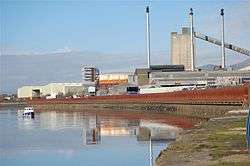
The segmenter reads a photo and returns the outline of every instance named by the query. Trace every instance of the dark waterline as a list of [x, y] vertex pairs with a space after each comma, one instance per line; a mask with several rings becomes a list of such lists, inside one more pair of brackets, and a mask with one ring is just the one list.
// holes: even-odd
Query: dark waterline
[[0, 115], [0, 149], [1, 157], [0, 161], [1, 165], [76, 165], [93, 166], [104, 165], [117, 166], [115, 165], [126, 166], [132, 165], [139, 166], [149, 165], [149, 150], [148, 131], [151, 131], [153, 142], [153, 155], [155, 159], [161, 150], [169, 144], [169, 140], [174, 137], [179, 128], [167, 124], [167, 117], [155, 115], [151, 115], [152, 119], [146, 114], [139, 117], [135, 114], [123, 115], [116, 114], [111, 112], [107, 113], [79, 112], [57, 112], [53, 111], [43, 112], [37, 112], [34, 119], [25, 118], [16, 116], [17, 108], [11, 107], [9, 108], [1, 108]]

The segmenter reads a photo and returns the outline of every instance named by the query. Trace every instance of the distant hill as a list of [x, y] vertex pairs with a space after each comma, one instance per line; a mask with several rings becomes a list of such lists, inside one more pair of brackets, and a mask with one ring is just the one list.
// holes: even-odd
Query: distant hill
[[248, 59], [247, 59], [244, 61], [237, 64], [232, 65], [232, 68], [235, 70], [239, 70], [243, 68], [246, 68], [250, 66], [250, 58]]
[[[243, 68], [246, 68], [250, 66], [250, 58], [248, 59], [247, 59], [242, 62], [232, 65], [231, 66], [233, 70], [239, 70]], [[211, 71], [216, 67], [218, 66], [216, 65], [211, 64], [207, 64], [199, 67], [198, 68], [202, 70]]]
[[26, 85], [35, 85], [46, 84], [52, 82], [79, 82], [82, 80], [81, 71], [81, 65], [92, 65], [97, 66], [102, 72], [113, 72], [134, 71], [135, 68], [145, 66], [146, 62], [146, 59], [143, 54], [108, 54], [96, 52], [81, 51], [77, 52], [76, 51], [72, 52], [54, 53], [49, 54], [25, 55], [0, 55], [0, 77], [1, 75], [0, 84], [0, 90], [4, 93], [13, 93], [20, 87]]
[[[81, 70], [80, 72], [81, 65], [95, 65], [100, 69], [102, 73], [121, 72], [134, 72], [135, 68], [145, 67], [146, 61], [145, 54], [126, 53], [114, 54], [107, 54], [98, 52], [80, 51], [71, 51], [73, 52], [52, 53], [48, 54], [24, 55], [0, 55], [0, 92], [7, 93], [12, 93], [16, 92], [17, 88], [26, 85], [36, 85], [45, 84], [53, 82], [81, 82]], [[154, 53], [153, 57], [158, 57], [152, 62], [155, 64], [159, 64], [166, 63], [162, 60], [165, 55], [162, 53]], [[233, 65], [234, 69], [242, 68], [250, 64], [250, 59], [247, 60], [238, 64]], [[208, 64], [200, 67], [204, 70], [212, 70], [215, 65]]]
[[211, 64], [208, 64], [198, 67], [199, 69], [208, 71], [212, 71], [216, 66], [216, 65]]

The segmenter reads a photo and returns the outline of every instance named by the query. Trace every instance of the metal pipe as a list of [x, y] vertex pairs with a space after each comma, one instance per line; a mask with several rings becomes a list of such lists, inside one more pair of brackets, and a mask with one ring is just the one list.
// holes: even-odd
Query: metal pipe
[[147, 6], [146, 11], [146, 36], [147, 50], [147, 67], [150, 68], [150, 29], [149, 14], [149, 6]]
[[222, 25], [221, 28], [222, 28], [221, 31], [222, 35], [221, 38], [222, 36], [221, 42], [222, 40], [221, 45], [221, 65], [222, 69], [225, 69], [226, 65], [225, 67], [225, 48], [224, 33], [224, 9], [221, 9], [221, 13], [219, 14], [223, 17], [221, 17], [222, 21]]
[[190, 55], [191, 57], [190, 62], [191, 60], [190, 64], [191, 62], [191, 71], [194, 71], [195, 69], [194, 50], [194, 36], [193, 21], [193, 10], [194, 9], [190, 8], [190, 14], [189, 12], [190, 18], [190, 49], [191, 55]]

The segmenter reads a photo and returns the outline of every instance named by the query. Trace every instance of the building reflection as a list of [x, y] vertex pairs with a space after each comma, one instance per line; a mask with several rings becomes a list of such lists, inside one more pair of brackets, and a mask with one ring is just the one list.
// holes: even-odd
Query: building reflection
[[83, 144], [85, 145], [89, 145], [101, 143], [101, 136], [136, 136], [137, 140], [137, 141], [142, 142], [151, 140], [154, 143], [160, 143], [172, 141], [176, 139], [176, 137], [181, 130], [180, 128], [160, 123], [142, 120], [134, 120], [132, 121], [120, 119], [106, 119], [98, 118], [98, 116], [88, 116], [86, 119], [86, 124], [84, 129], [83, 127]]
[[57, 130], [61, 129], [70, 128], [83, 127], [85, 124], [85, 118], [83, 118], [83, 114], [80, 112], [61, 112], [51, 111], [47, 111], [45, 112], [41, 112], [39, 113], [40, 123], [41, 127], [46, 129], [53, 130]]
[[108, 118], [103, 118], [102, 120], [101, 135], [104, 136], [123, 136], [136, 135], [136, 128], [140, 125], [140, 121], [138, 120], [121, 119], [117, 118], [113, 118], [107, 119]]
[[123, 136], [132, 135], [136, 135], [136, 128], [134, 127], [126, 128], [128, 127], [102, 127], [101, 130], [101, 135], [104, 136]]
[[82, 141], [82, 145], [86, 145], [101, 144], [101, 137], [116, 136], [135, 136], [138, 142], [149, 141], [150, 137], [152, 142], [167, 142], [176, 139], [176, 137], [181, 130], [180, 128], [168, 125], [164, 123], [158, 121], [141, 119], [130, 119], [108, 116], [104, 116], [96, 114], [87, 114], [83, 112], [63, 112], [50, 111], [46, 112], [41, 112], [36, 114], [36, 124], [32, 121], [19, 121], [19, 127], [28, 129], [32, 129], [37, 125], [44, 129], [52, 130], [71, 129], [81, 129]]
[[19, 129], [30, 130], [34, 128], [35, 126], [34, 119], [30, 118], [22, 117], [17, 117], [18, 127]]
[[151, 141], [156, 142], [167, 142], [175, 140], [180, 131], [183, 130], [177, 127], [165, 124], [160, 123], [156, 123], [142, 120], [139, 128], [138, 129], [137, 140], [140, 141], [149, 141], [151, 138]]
[[97, 115], [95, 116], [87, 116], [85, 119], [85, 127], [83, 127], [83, 134], [82, 132], [83, 138], [83, 145], [88, 145], [99, 144], [101, 141], [101, 128], [100, 121], [97, 116]]

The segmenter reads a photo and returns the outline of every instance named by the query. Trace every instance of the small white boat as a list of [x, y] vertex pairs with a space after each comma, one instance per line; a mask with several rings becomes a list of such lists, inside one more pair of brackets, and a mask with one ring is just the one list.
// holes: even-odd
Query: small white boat
[[26, 107], [22, 110], [18, 110], [18, 114], [17, 112], [18, 116], [29, 117], [34, 118], [34, 111], [33, 107]]

